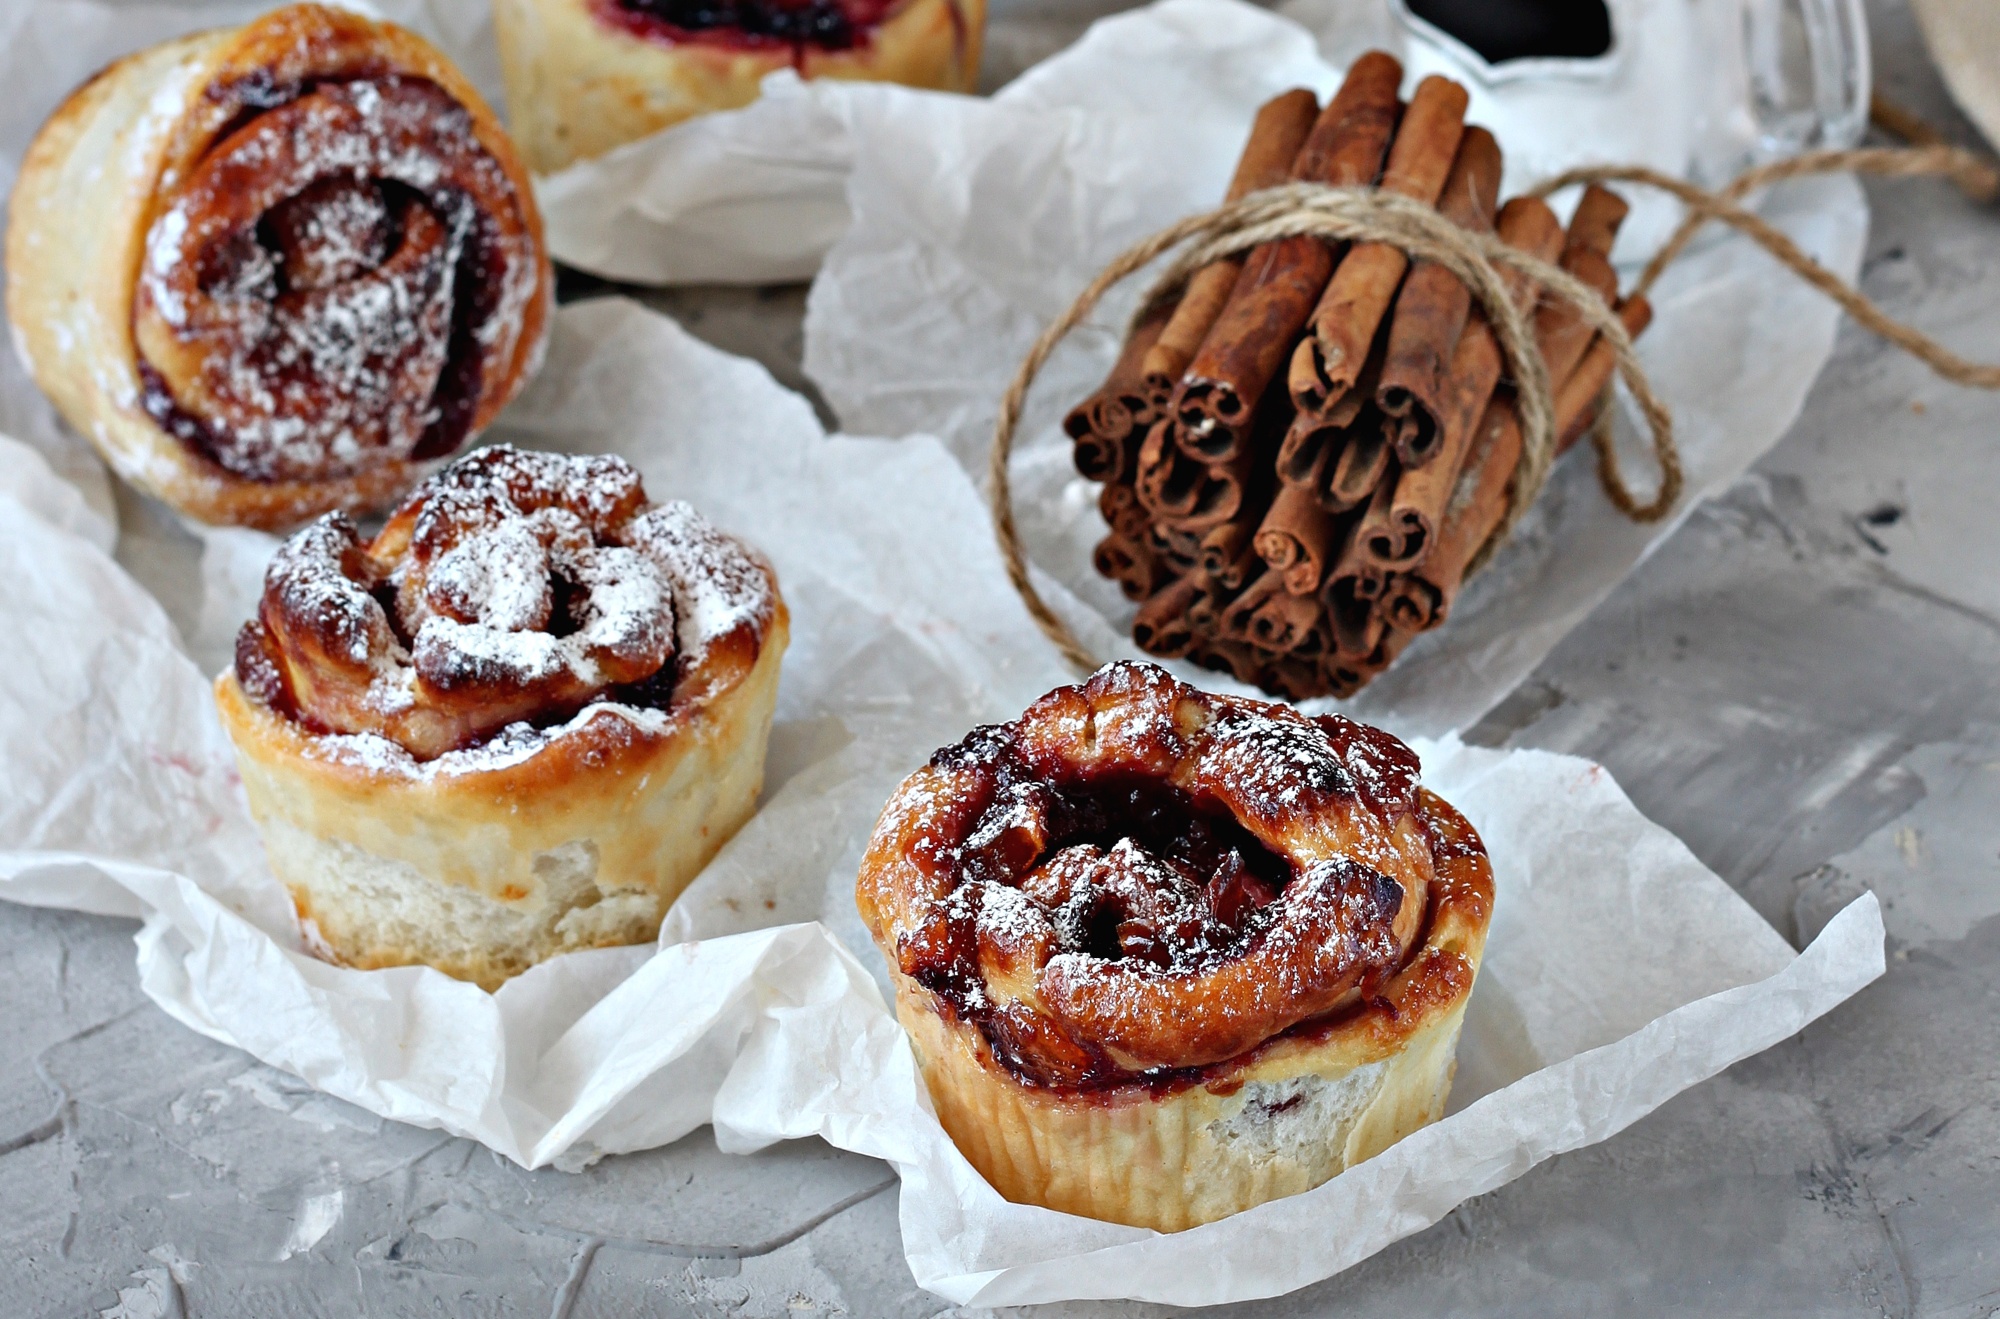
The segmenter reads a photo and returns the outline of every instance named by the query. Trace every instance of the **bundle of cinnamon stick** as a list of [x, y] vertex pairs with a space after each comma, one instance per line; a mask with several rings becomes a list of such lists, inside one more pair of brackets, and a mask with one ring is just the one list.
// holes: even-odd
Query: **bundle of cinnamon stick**
[[[1133, 626], [1135, 643], [1153, 655], [1190, 658], [1292, 699], [1354, 693], [1390, 665], [1417, 634], [1443, 623], [1471, 565], [1504, 519], [1523, 442], [1500, 345], [1463, 282], [1444, 268], [1381, 242], [1334, 243], [1301, 235], [1275, 240], [1198, 270], [1176, 301], [1139, 321], [1106, 383], [1065, 418], [1080, 473], [1103, 484], [1099, 506], [1111, 530], [1094, 552], [1095, 567], [1141, 604]], [[1376, 187], [1435, 206], [1444, 217], [1558, 265], [1600, 293], [1633, 336], [1651, 320], [1643, 295], [1620, 301], [1609, 252], [1628, 207], [1613, 193], [1591, 186], [1565, 228], [1543, 200], [1525, 196], [1497, 206], [1502, 154], [1490, 132], [1465, 123], [1466, 90], [1444, 77], [1425, 78], [1404, 104], [1400, 63], [1379, 51], [1360, 58], [1324, 108], [1309, 90], [1288, 91], [1260, 107], [1228, 191], [1228, 201], [1289, 181]], [[1554, 389], [1560, 450], [1588, 431], [1615, 365], [1613, 350], [1576, 311], [1513, 275], [1508, 290], [1528, 312]]]

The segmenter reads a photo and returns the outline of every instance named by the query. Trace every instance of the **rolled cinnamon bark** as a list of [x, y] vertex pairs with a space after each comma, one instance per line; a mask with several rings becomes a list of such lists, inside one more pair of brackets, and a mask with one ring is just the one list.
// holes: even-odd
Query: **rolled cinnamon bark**
[[1318, 663], [1287, 654], [1273, 662], [1264, 674], [1266, 689], [1291, 702], [1299, 702], [1325, 695], [1326, 689]]
[[[1176, 389], [1170, 412], [1180, 421], [1180, 443], [1190, 452], [1212, 461], [1231, 456], [1248, 433], [1253, 408], [1284, 364], [1296, 336], [1323, 290], [1336, 261], [1331, 245], [1313, 236], [1296, 236], [1261, 245], [1251, 252], [1228, 300]], [[1374, 182], [1400, 110], [1397, 91], [1403, 71], [1395, 58], [1373, 51], [1357, 60], [1337, 93], [1319, 117], [1291, 172], [1296, 180], [1342, 186]]]
[[[1411, 269], [1391, 313], [1388, 343], [1375, 399], [1385, 418], [1385, 428], [1401, 464], [1418, 468], [1434, 458], [1443, 440], [1439, 419], [1450, 395], [1449, 366], [1471, 309], [1471, 294], [1462, 281], [1441, 265], [1421, 260]], [[1474, 126], [1464, 132], [1457, 157], [1438, 204], [1439, 212], [1453, 223], [1473, 232], [1491, 231], [1502, 165], [1498, 142], [1485, 130]]]
[[[1610, 343], [1598, 336], [1556, 396], [1555, 427], [1558, 454], [1566, 451], [1587, 431], [1597, 412], [1599, 402], [1616, 367], [1616, 356]], [[1636, 338], [1650, 322], [1652, 314], [1650, 303], [1642, 294], [1634, 294], [1619, 307], [1619, 319], [1629, 336]]]
[[1196, 642], [1196, 634], [1188, 619], [1189, 609], [1200, 589], [1196, 576], [1189, 574], [1171, 580], [1142, 604], [1133, 623], [1133, 640], [1140, 649], [1161, 658], [1179, 658], [1187, 655]]
[[1172, 439], [1173, 421], [1163, 417], [1151, 427], [1140, 447], [1136, 465], [1135, 489], [1143, 506], [1157, 518], [1180, 518], [1193, 511], [1205, 472], [1202, 464], [1188, 457]]
[[1108, 482], [1100, 488], [1098, 503], [1101, 514], [1111, 530], [1131, 540], [1144, 540], [1150, 516], [1140, 503], [1132, 486], [1125, 482]]
[[1188, 610], [1189, 623], [1201, 637], [1215, 637], [1221, 633], [1223, 613], [1242, 591], [1255, 582], [1263, 569], [1261, 561], [1252, 557], [1251, 569], [1242, 586], [1232, 587], [1204, 574], [1194, 574], [1198, 591]]
[[1101, 575], [1118, 582], [1122, 591], [1129, 599], [1142, 600], [1153, 596], [1170, 575], [1166, 567], [1145, 544], [1127, 539], [1114, 532], [1099, 542], [1093, 553], [1093, 565]]
[[[1384, 317], [1409, 265], [1406, 253], [1390, 244], [1374, 242], [1355, 244], [1341, 262], [1310, 317], [1311, 333], [1293, 354], [1288, 379], [1295, 404], [1301, 412], [1321, 413], [1360, 385], [1359, 377]], [[1379, 187], [1434, 206], [1449, 174], [1463, 135], [1468, 96], [1463, 86], [1435, 74], [1420, 82], [1398, 127]]]
[[[1616, 194], [1592, 184], [1585, 192], [1573, 216], [1561, 260], [1562, 268], [1597, 291], [1608, 305], [1616, 301], [1618, 276], [1608, 260], [1617, 232], [1629, 208]], [[1538, 341], [1552, 384], [1558, 385], [1570, 376], [1595, 335], [1589, 323], [1565, 303], [1553, 302], [1541, 308], [1537, 318]]]
[[1378, 488], [1388, 479], [1394, 459], [1381, 415], [1371, 404], [1346, 434], [1346, 442], [1333, 462], [1321, 495], [1322, 501], [1335, 511], [1359, 507], [1371, 500]]
[[[1513, 473], [1520, 459], [1522, 438], [1511, 399], [1491, 402], [1473, 430], [1441, 511], [1433, 522], [1432, 547], [1417, 570], [1400, 574], [1384, 590], [1377, 608], [1393, 626], [1419, 631], [1442, 623], [1462, 583], [1465, 569], [1506, 515]], [[1617, 277], [1606, 259], [1629, 208], [1616, 194], [1592, 184], [1579, 201], [1566, 236], [1561, 263], [1564, 269], [1598, 290], [1609, 302], [1615, 294]], [[1557, 393], [1557, 434], [1563, 435], [1562, 399], [1593, 336], [1588, 321], [1570, 304], [1556, 300], [1541, 308], [1536, 319], [1537, 344]], [[1604, 382], [1599, 378], [1598, 389], [1583, 397], [1581, 389], [1570, 389], [1571, 421], [1594, 401]]]
[[1217, 526], [1204, 534], [1200, 543], [1199, 563], [1204, 571], [1217, 576], [1226, 574], [1248, 553], [1254, 553], [1255, 524], [1247, 517]]
[[1253, 643], [1271, 652], [1286, 654], [1317, 643], [1314, 653], [1324, 650], [1324, 615], [1320, 602], [1314, 597], [1296, 595], [1284, 589], [1267, 596], [1252, 613], [1249, 624], [1249, 636]]
[[[1174, 312], [1144, 356], [1143, 373], [1149, 387], [1161, 394], [1170, 394], [1223, 309], [1243, 266], [1242, 256], [1214, 262], [1193, 274]], [[1309, 89], [1294, 89], [1280, 94], [1260, 107], [1224, 199], [1226, 203], [1284, 182], [1320, 111], [1317, 99]]]
[[1143, 542], [1157, 557], [1166, 561], [1183, 573], [1199, 565], [1199, 539], [1165, 522], [1147, 521]]
[[1375, 609], [1372, 601], [1356, 595], [1354, 588], [1367, 579], [1356, 577], [1340, 577], [1332, 580], [1323, 602], [1336, 654], [1358, 661], [1373, 652], [1385, 626], [1385, 621]]
[[[1255, 526], [1246, 519], [1224, 525], [1204, 537], [1200, 559], [1203, 569], [1222, 587], [1231, 591], [1239, 589], [1266, 567], [1252, 544]], [[1210, 549], [1211, 537], [1218, 542], [1212, 555]]]
[[1280, 657], [1269, 654], [1248, 643], [1225, 640], [1212, 640], [1197, 646], [1191, 657], [1194, 661], [1211, 670], [1228, 672], [1239, 681], [1251, 685], [1266, 686], [1268, 676]]
[[1246, 643], [1252, 639], [1252, 620], [1257, 611], [1271, 597], [1285, 594], [1277, 574], [1267, 571], [1247, 586], [1222, 610], [1217, 631], [1221, 639]]
[[1359, 498], [1343, 502], [1331, 495], [1331, 479], [1335, 464], [1345, 443], [1345, 433], [1362, 424], [1362, 412], [1372, 409], [1373, 388], [1383, 358], [1378, 348], [1364, 365], [1359, 383], [1329, 406], [1314, 413], [1296, 412], [1279, 450], [1276, 467], [1280, 479], [1311, 488], [1331, 512], [1343, 511]]
[[1315, 596], [1351, 521], [1328, 511], [1312, 488], [1283, 483], [1257, 530], [1254, 542], [1257, 551], [1269, 567], [1282, 575], [1285, 590], [1295, 595]]
[[[1522, 437], [1513, 402], [1508, 398], [1491, 404], [1445, 516], [1435, 547], [1411, 581], [1405, 581], [1392, 599], [1385, 595], [1382, 609], [1399, 625], [1435, 627], [1444, 621], [1463, 583], [1465, 570], [1506, 516], [1512, 480], [1522, 452]], [[1556, 433], [1580, 433], [1616, 362], [1607, 344], [1602, 346], [1601, 373], [1592, 368], [1597, 383], [1593, 389], [1579, 384], [1587, 364], [1578, 366], [1557, 389]], [[1632, 335], [1641, 332], [1650, 317], [1650, 306], [1637, 294], [1620, 310], [1621, 321]]]
[[1629, 214], [1629, 205], [1615, 192], [1596, 184], [1590, 184], [1585, 189], [1567, 227], [1566, 249], [1589, 250], [1608, 257], [1612, 251], [1618, 231]]
[[1161, 309], [1134, 327], [1104, 385], [1067, 414], [1063, 427], [1074, 443], [1074, 461], [1079, 474], [1089, 480], [1105, 482], [1129, 470], [1136, 447], [1159, 416], [1158, 396], [1147, 391], [1141, 365], [1167, 325], [1170, 313]]
[[1354, 657], [1343, 653], [1332, 656], [1322, 662], [1322, 676], [1334, 697], [1344, 699], [1353, 695], [1392, 664], [1415, 637], [1416, 633], [1392, 628], [1383, 628], [1371, 652], [1364, 656]]
[[1201, 536], [1227, 523], [1244, 521], [1254, 530], [1270, 502], [1275, 484], [1274, 459], [1292, 415], [1288, 399], [1282, 388], [1270, 388], [1253, 416], [1250, 436], [1226, 459], [1204, 464], [1191, 509], [1174, 519], [1181, 528]]
[[[1439, 419], [1442, 438], [1437, 456], [1422, 467], [1404, 470], [1396, 483], [1386, 533], [1371, 534], [1364, 548], [1388, 570], [1401, 572], [1417, 565], [1432, 545], [1480, 421], [1500, 379], [1504, 363], [1499, 344], [1484, 314], [1475, 310], [1461, 336], [1450, 366], [1448, 404]], [[1512, 247], [1543, 260], [1554, 260], [1563, 246], [1564, 234], [1559, 220], [1544, 202], [1532, 197], [1514, 199], [1503, 208], [1497, 228], [1500, 237]], [[1539, 289], [1511, 271], [1503, 274], [1517, 305], [1526, 311]]]
[[1361, 511], [1334, 571], [1338, 574], [1349, 575], [1364, 571], [1378, 583], [1392, 570], [1390, 556], [1383, 552], [1384, 545], [1397, 539], [1393, 519], [1394, 492], [1402, 473], [1392, 459], [1388, 470]]

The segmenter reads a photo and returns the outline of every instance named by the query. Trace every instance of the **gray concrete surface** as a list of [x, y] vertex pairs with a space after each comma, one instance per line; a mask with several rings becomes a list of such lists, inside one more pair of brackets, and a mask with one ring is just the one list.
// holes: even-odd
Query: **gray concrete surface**
[[[1805, 1034], [1688, 1092], [1614, 1141], [1555, 1160], [1342, 1276], [1293, 1296], [1231, 1311], [1242, 1316], [1628, 1313], [1987, 1316], [2000, 1308], [2000, 399], [1953, 389], [1883, 346], [1849, 331], [1794, 430], [1752, 475], [1707, 505], [1473, 734], [1478, 741], [1576, 751], [1609, 765], [1642, 809], [1673, 829], [1797, 943], [1863, 886], [1883, 896], [1893, 948], [1887, 977]], [[137, 990], [128, 923], [0, 906], [0, 1316], [627, 1316], [936, 1316], [950, 1308], [915, 1288], [899, 1254], [895, 1180], [881, 1164], [806, 1142], [747, 1159], [719, 1156], [706, 1133], [576, 1174], [523, 1172], [472, 1144], [380, 1121], [170, 1023]], [[1870, 292], [1971, 355], [2000, 358], [2000, 214], [1978, 211], [1940, 183], [1871, 186], [1876, 218], [1865, 282]], [[797, 377], [799, 290], [682, 292], [658, 300], [702, 334]], [[1884, 87], [1961, 134], [1900, 2], [1877, 0], [1871, 11]], [[1076, 12], [1050, 1], [1015, 13], [995, 47], [996, 78], [1068, 39]], [[164, 534], [128, 499], [136, 568], [157, 562]], [[1142, 1313], [1138, 1307], [1061, 1307], [1064, 1316]]]

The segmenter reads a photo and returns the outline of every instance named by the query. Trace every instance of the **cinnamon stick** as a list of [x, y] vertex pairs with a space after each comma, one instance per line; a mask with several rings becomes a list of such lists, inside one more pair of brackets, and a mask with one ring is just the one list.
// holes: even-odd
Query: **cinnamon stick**
[[[1434, 530], [1432, 548], [1417, 571], [1401, 574], [1383, 591], [1378, 608], [1393, 625], [1417, 631], [1442, 623], [1462, 584], [1464, 571], [1504, 517], [1522, 443], [1518, 417], [1510, 400], [1490, 402], [1474, 431]], [[1616, 294], [1616, 277], [1607, 257], [1629, 209], [1623, 199], [1608, 190], [1591, 184], [1572, 215], [1561, 260], [1562, 267], [1599, 291], [1608, 303]], [[1536, 320], [1537, 344], [1556, 392], [1558, 436], [1562, 433], [1562, 397], [1595, 333], [1576, 307], [1555, 300], [1539, 309]], [[1577, 407], [1579, 390], [1570, 390], [1572, 410]]]
[[[1561, 263], [1563, 269], [1597, 291], [1608, 305], [1616, 301], [1618, 276], [1608, 260], [1619, 228], [1629, 208], [1616, 194], [1592, 184], [1579, 202], [1570, 225]], [[1573, 371], [1595, 335], [1589, 323], [1564, 303], [1551, 303], [1541, 308], [1537, 318], [1538, 341], [1552, 382], [1564, 382]]]
[[[1449, 365], [1471, 309], [1471, 294], [1462, 281], [1441, 265], [1421, 260], [1412, 267], [1391, 313], [1388, 344], [1375, 399], [1385, 418], [1385, 429], [1403, 466], [1417, 468], [1434, 458], [1443, 440], [1439, 420], [1449, 398]], [[1438, 204], [1439, 213], [1460, 227], [1476, 232], [1491, 231], [1502, 165], [1498, 142], [1484, 128], [1467, 128]]]
[[1299, 702], [1326, 694], [1326, 688], [1318, 662], [1294, 655], [1281, 656], [1269, 665], [1263, 676], [1268, 688], [1288, 701]]
[[1135, 326], [1124, 345], [1119, 358], [1103, 385], [1066, 415], [1063, 427], [1074, 443], [1074, 461], [1078, 472], [1088, 480], [1105, 481], [1127, 470], [1135, 446], [1159, 415], [1158, 394], [1147, 390], [1141, 364], [1168, 322], [1168, 313], [1162, 309]]
[[1272, 596], [1285, 594], [1277, 574], [1266, 571], [1246, 587], [1221, 613], [1218, 634], [1224, 640], [1245, 641], [1252, 639], [1252, 619], [1259, 608]]
[[[1481, 419], [1501, 376], [1505, 359], [1485, 314], [1474, 310], [1461, 336], [1450, 365], [1448, 404], [1439, 417], [1441, 440], [1437, 456], [1424, 466], [1402, 471], [1394, 492], [1387, 527], [1369, 536], [1365, 548], [1386, 570], [1403, 571], [1415, 566], [1429, 549], [1438, 530]], [[1517, 197], [1503, 208], [1497, 227], [1500, 238], [1514, 248], [1544, 260], [1555, 260], [1564, 242], [1563, 228], [1552, 210], [1541, 199]], [[1538, 289], [1511, 270], [1504, 275], [1517, 306], [1526, 311]]]
[[1200, 590], [1196, 577], [1191, 573], [1171, 580], [1142, 604], [1133, 623], [1133, 640], [1140, 649], [1163, 658], [1178, 658], [1186, 655], [1195, 644], [1196, 635], [1188, 620], [1189, 609]]
[[[1615, 353], [1610, 343], [1598, 336], [1556, 396], [1555, 421], [1558, 454], [1566, 451], [1586, 432], [1595, 417], [1599, 401], [1616, 367]], [[1644, 295], [1634, 294], [1619, 307], [1619, 319], [1630, 337], [1636, 337], [1650, 324], [1652, 309]]]
[[1343, 503], [1328, 497], [1333, 467], [1344, 444], [1344, 434], [1359, 424], [1362, 413], [1372, 406], [1373, 384], [1379, 373], [1382, 357], [1379, 348], [1370, 354], [1356, 385], [1329, 406], [1313, 413], [1298, 411], [1280, 447], [1276, 465], [1280, 479], [1311, 487], [1333, 513], [1353, 505], [1354, 499]]
[[1226, 458], [1204, 464], [1191, 508], [1174, 518], [1180, 527], [1200, 535], [1228, 522], [1247, 521], [1253, 529], [1271, 500], [1274, 481], [1273, 459], [1291, 419], [1290, 401], [1282, 389], [1271, 388], [1254, 413], [1248, 438]]
[[1213, 575], [1224, 575], [1248, 553], [1253, 552], [1255, 525], [1246, 517], [1216, 527], [1204, 534], [1200, 542], [1199, 561], [1203, 570]]
[[1586, 186], [1568, 225], [1566, 250], [1589, 250], [1608, 258], [1613, 249], [1618, 231], [1629, 214], [1629, 205], [1621, 196], [1607, 188], [1594, 183]]
[[1220, 633], [1223, 612], [1262, 571], [1262, 563], [1254, 560], [1242, 586], [1230, 586], [1204, 574], [1195, 574], [1198, 593], [1188, 609], [1188, 622], [1200, 636], [1213, 637]]
[[[1383, 607], [1396, 621], [1425, 619], [1421, 626], [1434, 627], [1444, 621], [1463, 583], [1464, 572], [1506, 516], [1513, 476], [1519, 462], [1523, 442], [1517, 414], [1510, 399], [1493, 403], [1481, 423], [1480, 437], [1460, 479], [1433, 550], [1416, 575], [1422, 584], [1407, 580], [1393, 600], [1385, 596]], [[1555, 426], [1559, 437], [1567, 428], [1580, 435], [1590, 407], [1594, 406], [1616, 362], [1607, 344], [1602, 346], [1601, 375], [1594, 366], [1595, 389], [1579, 385], [1589, 358], [1558, 385]], [[1633, 335], [1641, 332], [1650, 318], [1650, 306], [1637, 294], [1620, 309], [1621, 321]]]
[[1138, 499], [1135, 491], [1130, 484], [1115, 481], [1104, 484], [1100, 489], [1098, 503], [1101, 514], [1112, 531], [1131, 540], [1144, 540], [1150, 516]]
[[1136, 463], [1135, 490], [1142, 504], [1156, 517], [1181, 517], [1192, 511], [1200, 493], [1200, 484], [1205, 474], [1202, 464], [1188, 457], [1170, 436], [1175, 426], [1170, 418], [1162, 418], [1151, 427], [1140, 447]]
[[1327, 510], [1315, 491], [1302, 485], [1282, 484], [1257, 530], [1254, 542], [1257, 551], [1269, 567], [1281, 574], [1286, 591], [1307, 597], [1316, 594], [1345, 533], [1348, 522]]
[[1146, 524], [1145, 543], [1155, 554], [1184, 572], [1198, 565], [1199, 551], [1198, 538], [1166, 522], [1150, 521]]
[[1116, 581], [1129, 599], [1142, 600], [1154, 595], [1170, 575], [1165, 566], [1146, 545], [1121, 536], [1114, 532], [1099, 542], [1093, 553], [1093, 565], [1102, 576]]
[[1334, 652], [1349, 659], [1361, 659], [1373, 652], [1386, 622], [1375, 609], [1372, 600], [1361, 598], [1353, 588], [1363, 579], [1351, 577], [1334, 578], [1324, 600], [1326, 615], [1334, 643]]
[[1395, 538], [1393, 515], [1395, 489], [1401, 472], [1391, 460], [1389, 468], [1361, 511], [1344, 547], [1341, 558], [1334, 571], [1337, 575], [1351, 576], [1364, 573], [1379, 583], [1390, 572], [1388, 556], [1380, 552], [1380, 544]]
[[[1251, 411], [1281, 368], [1335, 265], [1331, 245], [1313, 236], [1296, 236], [1261, 245], [1251, 252], [1225, 306], [1183, 375], [1171, 405], [1171, 414], [1181, 421], [1180, 443], [1191, 452], [1213, 461], [1231, 456], [1247, 434]], [[1291, 171], [1294, 179], [1340, 186], [1370, 183], [1376, 178], [1400, 109], [1397, 91], [1403, 71], [1395, 58], [1373, 51], [1357, 60], [1314, 126]]]
[[[1383, 242], [1357, 243], [1342, 260], [1310, 318], [1311, 332], [1293, 354], [1288, 377], [1295, 404], [1301, 412], [1320, 413], [1359, 386], [1359, 376], [1383, 319], [1407, 269], [1409, 260], [1403, 250]], [[1463, 86], [1435, 74], [1420, 82], [1400, 122], [1379, 187], [1434, 206], [1457, 156], [1469, 97]]]
[[1249, 618], [1249, 636], [1254, 643], [1270, 652], [1289, 653], [1307, 643], [1322, 625], [1323, 611], [1319, 601], [1315, 597], [1297, 595], [1285, 590], [1279, 590], [1262, 600]]
[[1322, 662], [1322, 674], [1335, 697], [1343, 699], [1350, 697], [1394, 663], [1416, 634], [1396, 628], [1383, 628], [1373, 648], [1364, 656], [1356, 657], [1341, 653]]
[[1190, 657], [1208, 669], [1228, 672], [1239, 681], [1246, 684], [1262, 686], [1277, 657], [1263, 653], [1248, 643], [1226, 640], [1213, 640], [1198, 646]]
[[1393, 458], [1389, 441], [1379, 414], [1371, 405], [1347, 432], [1347, 441], [1333, 464], [1320, 497], [1330, 508], [1341, 510], [1357, 507], [1368, 501], [1388, 477]]
[[[1202, 268], [1190, 279], [1175, 311], [1144, 356], [1142, 373], [1148, 386], [1160, 393], [1171, 393], [1226, 303], [1243, 266], [1242, 256], [1222, 259]], [[1284, 182], [1321, 109], [1313, 92], [1295, 88], [1277, 96], [1260, 107], [1226, 193], [1224, 202], [1234, 202], [1249, 194]]]

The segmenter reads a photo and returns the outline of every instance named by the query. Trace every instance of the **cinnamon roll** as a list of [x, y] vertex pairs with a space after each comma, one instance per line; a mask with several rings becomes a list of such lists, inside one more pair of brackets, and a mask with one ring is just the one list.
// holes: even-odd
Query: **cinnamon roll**
[[511, 124], [534, 171], [551, 172], [703, 113], [745, 106], [758, 97], [764, 76], [791, 67], [805, 78], [884, 81], [937, 90], [970, 92], [977, 82], [987, 0], [494, 0], [494, 15]]
[[528, 177], [494, 115], [445, 57], [413, 33], [345, 11], [299, 4], [244, 25], [173, 40], [116, 62], [76, 91], [38, 131], [14, 190], [7, 235], [8, 313], [22, 358], [63, 415], [124, 478], [202, 521], [285, 529], [331, 508], [358, 511], [387, 505], [493, 418], [527, 381], [544, 344], [553, 281]]
[[942, 1124], [971, 1163], [1008, 1199], [1157, 1230], [1179, 1230], [1314, 1187], [1441, 1116], [1453, 1073], [1456, 1041], [1489, 926], [1492, 873], [1480, 838], [1454, 809], [1420, 785], [1416, 755], [1392, 737], [1335, 715], [1310, 719], [1285, 706], [1204, 694], [1151, 665], [1120, 663], [1045, 696], [1015, 722], [977, 730], [906, 779], [884, 810], [859, 873], [857, 906], [893, 969], [899, 1010]]
[[558, 951], [652, 939], [668, 905], [750, 815], [759, 792], [788, 619], [771, 568], [684, 503], [650, 504], [632, 467], [617, 457], [572, 457], [495, 447], [479, 451], [424, 482], [369, 540], [344, 513], [329, 513], [295, 534], [271, 560], [257, 616], [239, 633], [235, 663], [214, 686], [273, 869], [290, 890], [309, 941], [332, 960], [363, 968], [422, 962], [490, 988]]

